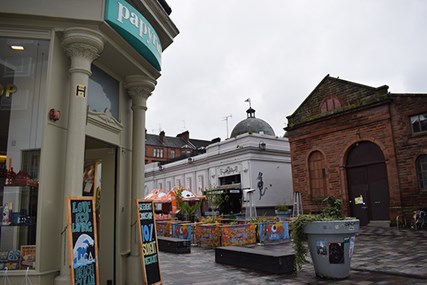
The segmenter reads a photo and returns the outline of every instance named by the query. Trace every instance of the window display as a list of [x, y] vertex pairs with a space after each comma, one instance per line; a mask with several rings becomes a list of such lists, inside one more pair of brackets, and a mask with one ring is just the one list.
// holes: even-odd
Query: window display
[[46, 73], [48, 53], [48, 41], [26, 39], [0, 38], [0, 211], [2, 215], [0, 226], [0, 270], [34, 269], [36, 265], [36, 236], [39, 181], [40, 153], [43, 121], [45, 118], [44, 114], [45, 98], [43, 92]]

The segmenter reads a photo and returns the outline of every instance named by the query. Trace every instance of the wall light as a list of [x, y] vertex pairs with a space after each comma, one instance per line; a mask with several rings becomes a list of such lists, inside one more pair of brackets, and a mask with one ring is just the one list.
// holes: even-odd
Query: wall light
[[19, 45], [12, 45], [9, 47], [13, 50], [18, 51], [23, 51], [24, 49], [24, 47]]

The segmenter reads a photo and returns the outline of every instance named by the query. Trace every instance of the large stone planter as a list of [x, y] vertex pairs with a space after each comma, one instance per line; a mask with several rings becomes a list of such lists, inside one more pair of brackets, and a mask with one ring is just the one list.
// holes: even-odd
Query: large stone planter
[[307, 235], [308, 239], [308, 244], [316, 275], [321, 278], [342, 279], [348, 277], [350, 270], [350, 263], [354, 251], [355, 241], [355, 235], [359, 230], [359, 220], [355, 219], [350, 220], [318, 221], [310, 222], [304, 227], [304, 231]]

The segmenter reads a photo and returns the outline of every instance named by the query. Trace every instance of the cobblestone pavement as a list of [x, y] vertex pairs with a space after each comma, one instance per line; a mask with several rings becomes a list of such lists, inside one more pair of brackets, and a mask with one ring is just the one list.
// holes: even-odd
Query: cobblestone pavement
[[242, 284], [269, 284], [273, 285], [280, 284], [360, 284], [364, 285], [377, 284], [407, 284], [412, 285], [427, 284], [427, 230], [417, 232], [405, 230], [363, 227], [356, 237], [355, 250], [351, 263], [351, 270], [348, 278], [341, 280], [323, 280], [316, 277], [312, 264], [306, 264], [298, 273], [279, 275], [259, 272], [252, 270], [225, 265], [215, 263], [215, 257], [214, 250], [193, 247], [191, 254], [176, 254], [160, 252], [160, 263], [163, 285], [179, 285]]

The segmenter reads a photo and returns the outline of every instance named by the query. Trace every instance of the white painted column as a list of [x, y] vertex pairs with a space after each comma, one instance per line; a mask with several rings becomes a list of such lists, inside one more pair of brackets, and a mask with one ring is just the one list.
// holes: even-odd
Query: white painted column
[[131, 209], [131, 231], [130, 235], [131, 241], [131, 253], [127, 261], [127, 285], [133, 285], [142, 284], [143, 276], [139, 246], [139, 239], [137, 223], [137, 218], [136, 199], [144, 197], [145, 151], [145, 115], [147, 108], [146, 104], [148, 99], [155, 87], [156, 81], [146, 76], [138, 75], [131, 75], [126, 78], [125, 86], [132, 101], [133, 120], [132, 139], [132, 160]]
[[[71, 59], [70, 75], [69, 112], [65, 166], [63, 228], [65, 229], [67, 225], [66, 204], [65, 198], [68, 196], [82, 196], [85, 141], [85, 136], [87, 109], [87, 89], [89, 76], [91, 75], [91, 64], [99, 55], [103, 51], [104, 43], [102, 35], [95, 31], [86, 28], [76, 27], [65, 29], [62, 44], [66, 53]], [[70, 285], [70, 268], [66, 232], [64, 231], [61, 236], [62, 244], [60, 275], [55, 280], [56, 285]]]

